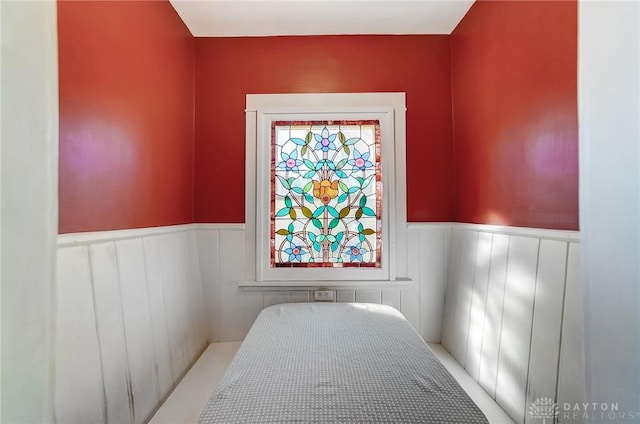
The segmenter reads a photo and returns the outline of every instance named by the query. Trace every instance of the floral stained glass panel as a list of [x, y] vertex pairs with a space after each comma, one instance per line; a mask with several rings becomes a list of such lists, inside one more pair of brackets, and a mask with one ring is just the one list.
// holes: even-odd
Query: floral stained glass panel
[[271, 127], [271, 240], [271, 267], [381, 267], [382, 231], [381, 219], [382, 209], [382, 189], [380, 135], [380, 123], [374, 120], [342, 121], [274, 121]]

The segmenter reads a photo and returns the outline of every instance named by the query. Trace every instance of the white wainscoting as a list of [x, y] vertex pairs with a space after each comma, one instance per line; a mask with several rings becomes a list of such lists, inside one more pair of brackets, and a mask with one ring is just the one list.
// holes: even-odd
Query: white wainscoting
[[207, 335], [202, 288], [194, 227], [187, 225], [149, 229], [61, 235], [58, 239], [56, 346], [55, 353], [55, 416], [58, 423], [145, 423], [207, 346]]
[[557, 401], [578, 400], [584, 385], [579, 376], [584, 370], [581, 360], [582, 344], [580, 325], [582, 321], [581, 311], [576, 305], [580, 305], [579, 260], [580, 243], [577, 232], [529, 229], [460, 224], [454, 224], [451, 236], [450, 260], [445, 299], [442, 343], [452, 355], [517, 423], [536, 422], [534, 417], [527, 413], [532, 402], [539, 398], [549, 398]]
[[[247, 246], [243, 224], [198, 224], [197, 239], [210, 342], [241, 341], [261, 310], [270, 305], [281, 303], [314, 301], [312, 290], [296, 289], [284, 290], [280, 288], [254, 290], [249, 288], [238, 288], [238, 281], [255, 280], [254, 270], [245, 268], [245, 256], [255, 251], [255, 245]], [[450, 224], [410, 224], [407, 230], [407, 277], [413, 280], [412, 284], [391, 282], [386, 286], [340, 289], [336, 289], [336, 301], [341, 302], [358, 302], [379, 303], [393, 306], [402, 312], [427, 342], [439, 342], [443, 311], [445, 279]]]
[[[58, 253], [56, 372], [55, 404], [58, 423], [121, 422], [142, 423], [150, 417], [209, 342], [241, 341], [262, 309], [273, 304], [314, 301], [312, 290], [307, 287], [239, 287], [237, 282], [255, 280], [255, 269], [244, 266], [255, 250], [242, 224], [195, 224], [179, 226], [59, 236]], [[480, 385], [519, 423], [530, 421], [525, 411], [533, 400], [544, 397], [575, 403], [584, 397], [578, 233], [570, 232], [463, 224], [411, 224], [407, 226], [407, 276], [411, 281], [335, 288], [337, 302], [370, 302], [391, 305], [402, 312], [427, 342], [441, 343]]]

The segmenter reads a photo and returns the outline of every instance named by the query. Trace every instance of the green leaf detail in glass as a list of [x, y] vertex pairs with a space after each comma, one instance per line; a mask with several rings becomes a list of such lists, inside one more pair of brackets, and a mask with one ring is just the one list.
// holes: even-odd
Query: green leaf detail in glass
[[[359, 201], [359, 205], [361, 208], [365, 206], [367, 202], [367, 196], [363, 195], [360, 199]], [[286, 200], [285, 203], [286, 205]]]
[[[325, 267], [333, 266], [347, 262], [359, 262], [371, 266], [380, 267], [380, 247], [381, 235], [376, 233], [381, 224], [374, 207], [366, 207], [381, 204], [380, 193], [375, 183], [380, 164], [379, 150], [380, 136], [379, 123], [375, 121], [279, 121], [272, 123], [271, 140], [272, 153], [270, 194], [276, 213], [272, 214], [270, 242], [272, 247], [271, 265], [275, 267], [282, 263], [293, 266], [302, 266], [312, 263]], [[350, 249], [359, 242], [367, 254], [354, 259]], [[293, 250], [303, 253], [292, 258], [291, 254]]]
[[321, 206], [313, 212], [312, 217], [313, 218], [317, 218], [323, 214], [326, 207], [325, 206]]
[[283, 208], [278, 211], [277, 211], [275, 216], [277, 217], [281, 217], [285, 216], [289, 214], [289, 208]]
[[369, 216], [376, 216], [375, 211], [367, 207], [363, 207], [362, 210], [363, 214]]
[[303, 206], [301, 209], [302, 213], [305, 217], [310, 219], [313, 218], [313, 214], [311, 210], [307, 207]]
[[291, 188], [289, 183], [288, 182], [285, 178], [281, 176], [276, 174], [276, 176], [281, 184], [285, 189], [289, 189]]
[[362, 189], [366, 188], [371, 182], [375, 176], [376, 175], [372, 175], [368, 177], [367, 177], [362, 184]]

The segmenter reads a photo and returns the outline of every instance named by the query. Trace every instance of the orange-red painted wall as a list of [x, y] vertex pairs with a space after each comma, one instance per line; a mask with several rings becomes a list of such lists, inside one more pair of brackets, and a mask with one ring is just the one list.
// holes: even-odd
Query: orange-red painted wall
[[168, 2], [128, 1], [124, 2], [104, 1], [60, 1], [58, 6], [60, 130], [59, 173], [59, 233], [147, 227], [193, 222], [194, 100], [194, 41], [190, 33]]
[[577, 3], [573, 1], [477, 1], [451, 35], [451, 47], [454, 124], [454, 221], [574, 230], [578, 229], [578, 138], [577, 115]]
[[244, 222], [244, 102], [246, 93], [347, 92], [403, 91], [407, 93], [407, 204], [409, 221], [455, 221], [565, 229], [578, 229], [577, 80], [577, 7], [575, 1], [513, 2], [478, 0], [451, 36], [332, 36], [244, 38], [193, 38], [168, 2], [62, 1], [58, 3], [60, 75], [60, 233], [158, 226], [192, 222]]
[[245, 94], [250, 93], [358, 92], [407, 92], [407, 162], [408, 220], [413, 221], [450, 221], [452, 214], [451, 175], [451, 151], [452, 131], [449, 36], [311, 36], [307, 37], [233, 38], [196, 38], [196, 167], [195, 222], [244, 222]]

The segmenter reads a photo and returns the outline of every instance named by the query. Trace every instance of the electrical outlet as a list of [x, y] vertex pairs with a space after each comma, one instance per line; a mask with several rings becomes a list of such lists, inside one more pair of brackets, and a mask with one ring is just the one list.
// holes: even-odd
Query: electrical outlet
[[335, 291], [333, 290], [317, 290], [315, 291], [314, 292], [314, 301], [319, 302], [335, 302]]

